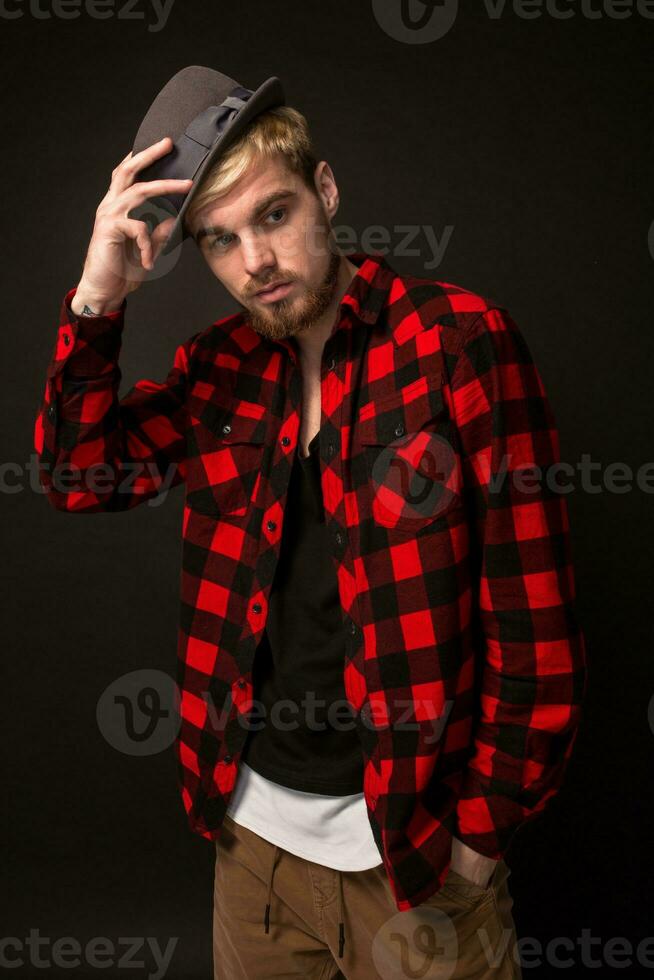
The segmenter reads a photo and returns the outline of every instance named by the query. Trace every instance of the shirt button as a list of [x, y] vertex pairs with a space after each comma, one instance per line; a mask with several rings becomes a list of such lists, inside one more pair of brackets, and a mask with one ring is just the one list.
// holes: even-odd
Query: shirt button
[[66, 346], [70, 345], [70, 337], [67, 333], [63, 335], [63, 341]]
[[276, 526], [276, 522], [272, 520], [268, 520], [266, 525], [268, 530], [272, 531], [275, 530]]
[[341, 532], [337, 531], [335, 535], [335, 539], [337, 544], [340, 546], [343, 542], [343, 536]]
[[328, 370], [332, 371], [335, 367], [336, 363], [336, 359], [332, 356], [329, 361], [328, 366]]
[[242, 689], [246, 687], [246, 682], [243, 678], [239, 678], [237, 684], [238, 682], [238, 687]]
[[288, 446], [290, 442], [290, 438], [288, 436], [284, 436], [281, 440], [281, 444], [284, 446]]
[[56, 416], [56, 406], [53, 404], [51, 404], [48, 409], [47, 412], [48, 417], [52, 420], [54, 420]]
[[222, 760], [226, 763], [231, 763], [234, 757], [230, 754], [228, 754], [224, 756], [224, 760]]
[[262, 611], [262, 607], [260, 603], [254, 603], [252, 607], [254, 612], [256, 613], [260, 613]]
[[357, 631], [357, 627], [355, 623], [352, 621], [349, 628], [352, 635], [356, 635]]
[[394, 431], [396, 436], [401, 436], [404, 432], [404, 427], [403, 423], [398, 423]]
[[327, 450], [329, 456], [333, 456], [335, 452], [336, 448], [334, 443], [332, 442], [331, 441], [328, 445]]
[[230, 433], [231, 431], [231, 426], [228, 424], [226, 424], [222, 426], [222, 433], [226, 435]]

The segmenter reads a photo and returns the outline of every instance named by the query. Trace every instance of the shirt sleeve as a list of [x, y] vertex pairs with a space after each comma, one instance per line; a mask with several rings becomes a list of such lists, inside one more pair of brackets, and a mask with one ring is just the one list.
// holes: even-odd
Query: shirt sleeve
[[77, 288], [73, 288], [62, 299], [55, 345], [46, 372], [46, 380], [34, 427], [34, 446], [37, 454], [39, 481], [55, 509], [70, 512], [122, 511], [134, 507], [183, 482], [185, 475], [185, 399], [189, 360], [196, 334], [177, 348], [172, 366], [164, 382], [141, 379], [122, 399], [117, 395], [122, 374], [118, 365], [127, 300], [118, 309], [99, 316], [75, 315], [70, 306]]
[[457, 806], [457, 836], [473, 850], [499, 860], [519, 826], [537, 816], [560, 787], [576, 739], [587, 681], [585, 641], [574, 612], [575, 593], [566, 499], [555, 478], [560, 456], [555, 420], [527, 344], [508, 312], [493, 308], [477, 317], [465, 331], [451, 379], [453, 414], [460, 441], [463, 491], [473, 514], [474, 601], [478, 617], [480, 672], [473, 745]]

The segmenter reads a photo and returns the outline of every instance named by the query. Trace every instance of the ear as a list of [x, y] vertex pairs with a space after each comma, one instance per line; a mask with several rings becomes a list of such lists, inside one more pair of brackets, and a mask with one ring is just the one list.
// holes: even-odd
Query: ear
[[317, 166], [314, 175], [314, 181], [317, 192], [330, 219], [336, 214], [340, 200], [338, 188], [331, 168], [326, 161], [321, 161]]

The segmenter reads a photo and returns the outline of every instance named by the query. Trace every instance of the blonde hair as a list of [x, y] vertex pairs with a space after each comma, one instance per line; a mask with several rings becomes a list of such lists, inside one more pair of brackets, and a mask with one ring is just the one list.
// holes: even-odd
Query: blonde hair
[[197, 214], [213, 200], [227, 194], [254, 162], [261, 158], [271, 158], [278, 154], [283, 154], [290, 171], [298, 175], [312, 192], [317, 195], [313, 177], [318, 163], [306, 118], [297, 110], [288, 106], [277, 106], [258, 115], [243, 133], [207, 172], [185, 215], [185, 223], [189, 231]]

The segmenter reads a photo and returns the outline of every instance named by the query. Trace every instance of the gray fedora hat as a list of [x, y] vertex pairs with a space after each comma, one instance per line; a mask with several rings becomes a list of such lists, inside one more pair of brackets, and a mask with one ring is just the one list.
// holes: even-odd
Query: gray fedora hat
[[134, 155], [169, 135], [175, 144], [171, 151], [137, 174], [136, 180], [145, 181], [160, 179], [193, 179], [193, 184], [188, 194], [151, 197], [128, 215], [146, 221], [151, 232], [161, 220], [174, 215], [176, 220], [161, 254], [167, 254], [190, 236], [184, 225], [184, 216], [206, 172], [258, 114], [272, 107], [285, 104], [285, 97], [281, 82], [276, 76], [270, 77], [256, 90], [247, 89], [231, 78], [210, 68], [199, 66], [188, 66], [173, 76], [160, 91], [145, 116], [137, 132], [132, 149]]

